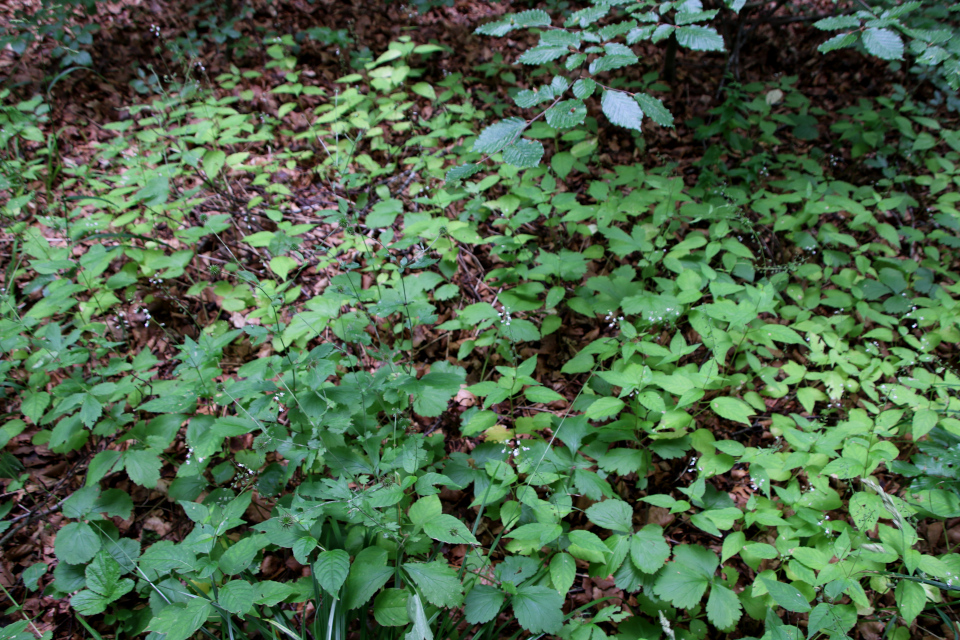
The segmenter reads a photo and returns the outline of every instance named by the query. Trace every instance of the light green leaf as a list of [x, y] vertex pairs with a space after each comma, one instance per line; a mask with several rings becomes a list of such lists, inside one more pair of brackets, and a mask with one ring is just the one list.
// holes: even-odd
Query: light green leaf
[[821, 53], [827, 53], [831, 51], [849, 47], [856, 43], [858, 37], [855, 31], [854, 33], [842, 33], [836, 35], [819, 45], [818, 50]]
[[551, 560], [549, 567], [550, 577], [554, 587], [560, 595], [565, 596], [572, 586], [575, 580], [576, 574], [576, 564], [574, 558], [565, 552], [560, 552], [555, 554]]
[[785, 584], [762, 576], [760, 580], [776, 603], [779, 606], [789, 611], [797, 613], [805, 613], [810, 611], [811, 607], [806, 599], [800, 591], [791, 585]]
[[408, 596], [407, 603], [407, 614], [413, 624], [413, 628], [405, 635], [405, 640], [433, 640], [434, 637], [425, 613], [422, 603], [418, 594], [414, 593]]
[[534, 168], [538, 166], [544, 153], [543, 145], [537, 140], [519, 139], [514, 143], [509, 145], [503, 149], [503, 157], [505, 162], [511, 165], [521, 168]]
[[503, 604], [506, 596], [503, 592], [489, 585], [478, 584], [466, 595], [464, 610], [465, 619], [471, 624], [483, 624], [495, 618]]
[[269, 538], [263, 534], [258, 534], [239, 540], [224, 552], [219, 561], [219, 567], [226, 575], [236, 575], [247, 569], [261, 549], [269, 544]]
[[481, 165], [471, 163], [467, 163], [453, 168], [447, 171], [445, 178], [445, 182], [449, 183], [463, 180], [472, 176], [481, 170]]
[[922, 585], [911, 580], [900, 580], [895, 589], [895, 599], [900, 614], [908, 625], [912, 623], [925, 607], [927, 599], [926, 593]]
[[714, 28], [699, 26], [682, 26], [676, 28], [675, 34], [679, 45], [697, 51], [723, 51], [725, 47], [723, 39]]
[[750, 423], [749, 416], [756, 414], [756, 410], [744, 401], [730, 397], [721, 397], [711, 400], [711, 409], [720, 417], [749, 425]]
[[321, 587], [331, 596], [336, 597], [347, 576], [350, 569], [349, 554], [341, 548], [322, 552], [313, 566], [313, 573]]
[[151, 489], [155, 488], [160, 478], [160, 470], [162, 463], [157, 452], [153, 450], [143, 450], [129, 449], [124, 454], [124, 466], [131, 480], [141, 486]]
[[674, 125], [674, 118], [670, 111], [664, 106], [663, 102], [659, 99], [644, 93], [637, 93], [634, 97], [638, 103], [643, 112], [659, 125], [672, 128]]
[[462, 544], [479, 545], [479, 542], [465, 525], [463, 522], [453, 516], [445, 514], [441, 514], [432, 518], [423, 524], [424, 532], [433, 539], [450, 544]]
[[49, 394], [43, 391], [31, 391], [23, 393], [21, 405], [21, 413], [28, 418], [36, 425], [43, 414], [50, 404], [51, 398]]
[[582, 100], [576, 99], [572, 100], [566, 100], [559, 103], [547, 110], [545, 115], [547, 123], [552, 127], [556, 129], [565, 129], [579, 125], [584, 122], [587, 112], [586, 107]]
[[854, 16], [849, 15], [845, 16], [834, 16], [825, 18], [814, 23], [814, 27], [823, 30], [855, 29], [860, 27], [860, 19]]
[[621, 399], [610, 397], [603, 397], [594, 401], [587, 409], [584, 414], [591, 420], [601, 421], [618, 415], [625, 406], [625, 404]]
[[900, 36], [895, 32], [887, 28], [867, 28], [861, 35], [864, 46], [869, 53], [885, 60], [899, 60], [903, 58], [904, 48], [903, 42]]
[[436, 101], [437, 97], [435, 89], [429, 84], [425, 82], [420, 82], [415, 84], [411, 87], [411, 91], [432, 101]]
[[601, 99], [602, 111], [611, 122], [619, 126], [640, 131], [643, 113], [640, 107], [634, 99], [625, 92], [612, 90], [604, 90]]
[[213, 149], [205, 151], [202, 161], [203, 170], [208, 179], [212, 180], [216, 178], [223, 166], [226, 160], [226, 153], [220, 150]]
[[543, 64], [557, 59], [569, 53], [569, 48], [565, 46], [547, 45], [541, 45], [532, 48], [523, 53], [518, 59], [518, 62], [528, 65], [534, 65]]
[[153, 618], [146, 629], [157, 633], [166, 634], [163, 640], [188, 640], [206, 622], [207, 618], [212, 611], [212, 606], [204, 597], [193, 598], [186, 606], [179, 603], [168, 605], [162, 609], [159, 616]]
[[271, 270], [278, 275], [281, 281], [286, 281], [287, 277], [290, 272], [298, 267], [298, 263], [292, 258], [288, 256], [276, 256], [270, 260], [269, 265]]
[[620, 500], [612, 499], [597, 503], [588, 508], [585, 513], [590, 521], [599, 526], [614, 532], [628, 533], [633, 531], [633, 511], [629, 504]]
[[473, 151], [488, 154], [499, 152], [515, 141], [527, 126], [527, 121], [521, 118], [513, 117], [498, 122], [485, 128], [478, 137], [473, 146]]

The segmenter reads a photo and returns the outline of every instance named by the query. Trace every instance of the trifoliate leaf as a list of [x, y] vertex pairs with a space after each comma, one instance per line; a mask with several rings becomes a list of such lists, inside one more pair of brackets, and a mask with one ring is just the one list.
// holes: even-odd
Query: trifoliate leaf
[[683, 26], [675, 28], [676, 37], [679, 45], [696, 51], [723, 51], [725, 47], [723, 39], [714, 28], [699, 26]]
[[537, 167], [542, 159], [544, 152], [543, 144], [538, 141], [525, 139], [521, 139], [503, 149], [503, 159], [507, 163], [520, 168], [528, 169]]
[[586, 105], [580, 100], [565, 100], [555, 105], [546, 111], [546, 120], [549, 125], [556, 129], [564, 129], [573, 127], [583, 123], [587, 113]]
[[868, 52], [884, 60], [899, 60], [903, 58], [904, 48], [903, 42], [900, 36], [890, 29], [884, 28], [867, 28], [861, 35], [864, 46]]
[[612, 90], [604, 90], [601, 100], [601, 105], [603, 112], [612, 123], [630, 129], [640, 130], [643, 113], [636, 101], [625, 92]]
[[674, 127], [674, 118], [668, 109], [664, 106], [663, 102], [659, 99], [644, 93], [637, 93], [634, 97], [645, 114], [658, 124], [665, 127]]
[[512, 606], [518, 622], [527, 631], [534, 634], [546, 633], [555, 635], [563, 625], [563, 615], [562, 611], [563, 597], [556, 591], [547, 587], [527, 585], [518, 588], [516, 593], [512, 598]]
[[473, 146], [473, 151], [483, 153], [492, 154], [500, 151], [517, 139], [522, 131], [527, 127], [527, 121], [521, 118], [513, 117], [498, 122], [485, 128], [478, 137]]

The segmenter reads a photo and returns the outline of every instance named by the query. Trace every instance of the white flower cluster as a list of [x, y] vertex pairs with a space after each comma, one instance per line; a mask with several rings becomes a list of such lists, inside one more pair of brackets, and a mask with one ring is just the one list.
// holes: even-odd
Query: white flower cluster
[[500, 323], [509, 326], [511, 322], [512, 317], [509, 311], [503, 311], [497, 313], [500, 318]]
[[615, 317], [612, 311], [604, 317], [604, 321], [608, 322], [608, 328], [614, 328], [618, 322], [624, 320], [624, 316], [619, 316]]
[[523, 442], [518, 438], [514, 444], [511, 440], [505, 440], [505, 446], [500, 452], [506, 454], [509, 450], [513, 457], [518, 457], [521, 451], [525, 452], [530, 450], [530, 447], [524, 446], [520, 443]]
[[150, 30], [153, 35], [158, 38], [161, 37], [161, 33], [159, 25], [151, 24]]

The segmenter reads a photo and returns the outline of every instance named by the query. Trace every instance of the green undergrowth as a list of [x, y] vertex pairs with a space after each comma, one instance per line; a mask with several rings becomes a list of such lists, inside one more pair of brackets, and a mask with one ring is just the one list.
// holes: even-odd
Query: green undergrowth
[[[5, 236], [10, 240], [0, 303], [0, 367], [11, 412], [0, 431], [5, 488], [0, 536], [17, 530], [16, 496], [32, 481], [12, 445], [23, 442], [80, 464], [57, 513], [54, 564], [34, 563], [18, 576], [21, 594], [66, 600], [92, 637], [207, 638], [600, 638], [851, 637], [862, 624], [878, 622], [887, 638], [907, 639], [923, 628], [956, 629], [960, 556], [932, 524], [959, 517], [957, 385], [960, 134], [931, 107], [899, 94], [850, 106], [831, 120], [786, 78], [770, 84], [731, 85], [721, 106], [694, 126], [705, 151], [693, 180], [660, 161], [617, 164], [606, 153], [598, 119], [579, 113], [583, 127], [536, 119], [522, 133], [548, 153], [543, 164], [526, 170], [496, 161], [505, 145], [474, 143], [479, 125], [500, 117], [468, 94], [469, 74], [430, 79], [426, 61], [442, 48], [402, 39], [329, 89], [310, 85], [288, 37], [266, 42], [267, 68], [175, 83], [153, 76], [145, 102], [129, 106], [90, 159], [65, 158], [44, 123], [48, 107], [42, 98], [17, 103], [4, 93], [2, 144]], [[130, 523], [159, 498], [170, 522], [191, 521], [163, 539]], [[25, 618], [2, 631], [8, 637], [33, 637], [34, 623]], [[322, 185], [325, 199], [299, 191], [305, 172]], [[475, 165], [462, 180], [444, 181], [451, 166]], [[250, 87], [264, 83], [276, 107], [268, 109]], [[265, 566], [298, 567], [265, 578]]]

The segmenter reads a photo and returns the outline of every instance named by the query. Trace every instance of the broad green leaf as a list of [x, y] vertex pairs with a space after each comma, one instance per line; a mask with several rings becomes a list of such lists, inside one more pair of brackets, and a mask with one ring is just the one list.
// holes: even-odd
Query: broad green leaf
[[432, 520], [442, 515], [442, 507], [438, 495], [431, 495], [422, 498], [413, 504], [408, 511], [408, 515], [412, 523], [416, 526], [423, 527]]
[[462, 587], [455, 571], [443, 561], [438, 561], [427, 563], [404, 563], [403, 568], [417, 586], [425, 599], [436, 606], [451, 608], [459, 607], [463, 602]]
[[678, 562], [670, 562], [660, 574], [654, 586], [654, 593], [659, 597], [669, 601], [678, 607], [688, 609], [697, 606], [711, 581], [704, 574]]
[[648, 574], [653, 574], [663, 566], [670, 554], [670, 548], [665, 540], [662, 527], [655, 524], [648, 524], [632, 536], [630, 542], [630, 555], [632, 563], [641, 571]]
[[480, 171], [482, 167], [479, 164], [467, 163], [453, 168], [447, 171], [445, 178], [445, 181], [449, 183], [463, 180], [472, 176]]
[[158, 452], [151, 450], [143, 450], [129, 449], [124, 454], [124, 466], [131, 480], [141, 486], [151, 489], [155, 488], [160, 478], [160, 469], [162, 464]]
[[85, 523], [70, 523], [61, 528], [57, 533], [54, 543], [54, 551], [59, 560], [66, 563], [76, 565], [84, 564], [93, 559], [101, 547], [100, 539], [91, 527]]
[[856, 43], [858, 37], [856, 33], [842, 33], [836, 35], [819, 45], [818, 50], [821, 53], [827, 53], [836, 50], [849, 47]]
[[756, 410], [744, 401], [730, 397], [721, 397], [711, 400], [711, 409], [720, 417], [749, 425], [750, 423], [750, 416], [756, 414]]
[[681, 26], [676, 28], [675, 33], [679, 45], [696, 51], [723, 51], [725, 47], [723, 39], [714, 28], [700, 26]]
[[492, 586], [480, 584], [476, 584], [472, 590], [466, 595], [464, 610], [465, 619], [471, 624], [483, 624], [495, 618], [503, 604], [506, 594]]
[[571, 531], [567, 534], [571, 544], [567, 548], [567, 552], [579, 559], [600, 564], [605, 563], [610, 552], [597, 535], [590, 531], [576, 529]]
[[540, 45], [527, 50], [518, 58], [518, 62], [528, 65], [537, 65], [552, 61], [570, 53], [569, 48], [565, 46], [549, 45]]
[[596, 82], [588, 78], [581, 78], [574, 83], [573, 88], [573, 92], [577, 99], [583, 100], [591, 96], [596, 88]]
[[521, 118], [513, 117], [498, 122], [485, 128], [478, 137], [473, 146], [473, 151], [488, 154], [499, 152], [517, 140], [520, 134], [527, 126], [527, 121]]
[[925, 607], [927, 600], [926, 592], [921, 584], [910, 580], [900, 580], [895, 589], [895, 599], [900, 614], [908, 625], [912, 623]]
[[394, 574], [393, 569], [387, 566], [388, 554], [386, 550], [375, 547], [367, 547], [357, 554], [350, 568], [346, 583], [346, 594], [344, 598], [344, 606], [349, 610], [355, 609], [367, 603], [373, 596]]
[[545, 115], [547, 123], [552, 127], [556, 129], [564, 129], [573, 127], [583, 123], [587, 113], [586, 107], [582, 100], [576, 99], [563, 101], [555, 105], [546, 111]]
[[624, 402], [618, 398], [610, 397], [603, 397], [594, 401], [587, 409], [585, 413], [588, 419], [600, 421], [605, 420], [618, 415], [625, 406]]
[[766, 577], [761, 577], [760, 580], [778, 606], [795, 613], [805, 613], [810, 611], [811, 607], [806, 599], [799, 590], [792, 586]]
[[613, 90], [604, 90], [601, 99], [602, 111], [611, 122], [619, 126], [640, 131], [643, 113], [640, 107], [634, 99], [625, 92]]
[[285, 281], [290, 272], [294, 270], [298, 267], [298, 263], [292, 258], [288, 256], [276, 256], [270, 260], [269, 265], [271, 270], [280, 277], [280, 281]]
[[436, 101], [437, 97], [435, 89], [429, 84], [425, 82], [420, 82], [415, 84], [411, 87], [411, 91], [432, 101]]
[[427, 535], [436, 540], [450, 544], [462, 544], [479, 545], [479, 542], [473, 535], [463, 522], [453, 516], [445, 514], [441, 514], [430, 519], [423, 524], [424, 531]]
[[152, 619], [147, 627], [148, 630], [164, 634], [164, 640], [189, 640], [206, 621], [213, 609], [212, 605], [204, 598], [199, 597], [191, 599], [186, 605], [178, 603], [168, 605], [161, 610], [160, 614]]
[[336, 598], [350, 570], [349, 554], [341, 548], [322, 552], [313, 566], [313, 573], [321, 587], [329, 594]]
[[707, 615], [710, 622], [721, 629], [727, 629], [733, 626], [740, 618], [742, 614], [740, 601], [736, 594], [724, 586], [714, 583], [711, 589], [706, 608]]
[[385, 626], [405, 626], [409, 621], [407, 610], [407, 601], [410, 593], [405, 589], [387, 588], [377, 595], [374, 601], [374, 617], [378, 624]]
[[218, 603], [226, 610], [239, 615], [244, 615], [252, 609], [256, 595], [256, 591], [253, 585], [244, 580], [231, 580], [219, 590], [218, 597]]
[[823, 30], [857, 29], [860, 25], [860, 19], [854, 16], [834, 16], [822, 19], [814, 23], [814, 27]]
[[413, 624], [413, 628], [405, 636], [405, 640], [433, 640], [434, 637], [425, 613], [422, 603], [418, 594], [414, 593], [408, 596], [407, 603], [407, 614]]
[[224, 151], [213, 149], [205, 151], [202, 161], [202, 166], [205, 174], [210, 181], [214, 180], [218, 175], [226, 160], [226, 155]]
[[105, 597], [111, 597], [121, 574], [121, 567], [110, 555], [104, 552], [100, 552], [87, 567], [85, 571], [86, 584], [89, 589]]
[[241, 539], [224, 552], [219, 561], [219, 567], [226, 575], [236, 575], [247, 569], [253, 561], [256, 555], [261, 549], [269, 544], [269, 538], [263, 534], [258, 534]]
[[869, 28], [864, 30], [861, 36], [864, 46], [869, 53], [885, 60], [899, 60], [903, 58], [904, 48], [903, 42], [900, 36], [895, 32], [887, 28]]
[[588, 508], [585, 513], [590, 521], [599, 526], [614, 532], [628, 533], [633, 530], [633, 511], [629, 504], [620, 500], [612, 499], [597, 503]]
[[674, 127], [674, 119], [672, 113], [666, 108], [661, 100], [645, 93], [637, 93], [634, 97], [638, 103], [643, 112], [659, 125], [666, 127]]
[[563, 598], [557, 591], [543, 586], [526, 585], [518, 588], [516, 593], [510, 600], [518, 622], [522, 628], [531, 633], [536, 634], [544, 633], [555, 634], [561, 629], [563, 622], [563, 614], [562, 610]]
[[515, 29], [528, 27], [549, 26], [551, 22], [549, 14], [542, 10], [529, 10], [515, 14], [509, 14], [498, 20], [479, 27], [474, 32], [478, 34], [500, 37]]
[[[103, 596], [88, 589], [84, 589], [73, 595], [69, 600], [70, 604], [77, 613], [86, 616], [96, 615], [104, 612], [110, 603], [110, 599]], [[29, 636], [23, 636], [24, 640]]]
[[555, 554], [551, 560], [549, 570], [552, 583], [559, 594], [565, 597], [575, 581], [576, 573], [576, 564], [574, 558], [567, 553], [561, 552]]
[[503, 158], [506, 163], [521, 168], [534, 168], [538, 166], [544, 153], [543, 145], [538, 141], [525, 139], [521, 138], [503, 149]]
[[44, 411], [49, 407], [51, 399], [48, 393], [41, 391], [35, 391], [31, 390], [24, 393], [21, 404], [21, 412], [35, 424], [37, 424]]

